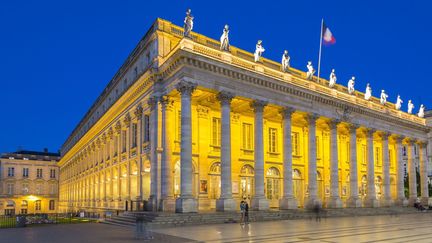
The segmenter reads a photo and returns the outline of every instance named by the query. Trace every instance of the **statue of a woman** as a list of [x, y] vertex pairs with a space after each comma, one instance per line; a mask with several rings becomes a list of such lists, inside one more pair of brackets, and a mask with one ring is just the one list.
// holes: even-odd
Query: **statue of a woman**
[[385, 105], [387, 101], [388, 96], [385, 92], [385, 90], [382, 90], [380, 97], [380, 103], [383, 105]]
[[349, 94], [353, 94], [355, 90], [354, 86], [355, 84], [355, 77], [353, 76], [348, 82], [348, 92]]
[[308, 61], [307, 68], [308, 70], [306, 74], [306, 79], [311, 80], [312, 80], [313, 74], [314, 76], [315, 71], [312, 65], [312, 62], [310, 61]]
[[281, 64], [282, 66], [282, 71], [285, 72], [289, 72], [290, 64], [290, 57], [287, 50], [285, 50], [282, 56]]
[[194, 17], [191, 14], [191, 9], [188, 9], [186, 13], [186, 16], [184, 20], [184, 37], [192, 38], [190, 34], [193, 28], [193, 21]]
[[369, 83], [368, 82], [366, 89], [364, 97], [365, 100], [369, 100], [371, 98], [372, 94], [372, 90]]
[[409, 100], [408, 103], [408, 111], [407, 109], [408, 114], [412, 114], [412, 112], [414, 108], [414, 106], [411, 100]]
[[224, 51], [229, 51], [229, 36], [228, 38], [229, 30], [229, 26], [227, 25], [224, 26], [223, 32], [220, 38], [220, 49]]
[[423, 118], [424, 118], [424, 112], [425, 108], [423, 104], [422, 103], [419, 109], [418, 116], [418, 117]]
[[400, 94], [399, 96], [398, 94], [397, 99], [395, 106], [396, 110], [400, 110], [401, 106], [403, 102], [400, 97]]
[[335, 68], [334, 70], [333, 68], [329, 78], [329, 87], [331, 87], [331, 88], [335, 86], [337, 79], [335, 72]]
[[260, 60], [260, 56], [261, 58], [262, 54], [265, 50], [262, 45], [262, 40], [258, 40], [257, 44], [256, 45], [256, 49], [254, 55], [254, 60], [255, 62], [259, 62]]

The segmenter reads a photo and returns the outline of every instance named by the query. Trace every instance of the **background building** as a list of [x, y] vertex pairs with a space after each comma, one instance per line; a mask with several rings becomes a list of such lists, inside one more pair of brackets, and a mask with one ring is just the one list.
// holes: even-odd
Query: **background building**
[[51, 153], [46, 150], [44, 152], [26, 151], [19, 151], [12, 153], [3, 153], [0, 157], [0, 215], [26, 214], [41, 213], [53, 213], [57, 212], [58, 204], [58, 184], [59, 170], [57, 163], [60, 159], [60, 153]]

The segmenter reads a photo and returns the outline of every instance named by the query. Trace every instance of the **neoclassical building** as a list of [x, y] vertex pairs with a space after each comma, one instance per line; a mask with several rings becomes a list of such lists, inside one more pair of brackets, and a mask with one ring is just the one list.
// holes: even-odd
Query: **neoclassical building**
[[[229, 50], [220, 50], [220, 42], [194, 32], [185, 38], [183, 28], [162, 19], [157, 19], [63, 145], [60, 166], [60, 210], [65, 211], [104, 211], [125, 210], [127, 205], [145, 201], [148, 210], [187, 212], [212, 209], [220, 211], [237, 210], [240, 200], [247, 199], [254, 210], [265, 210], [270, 208], [291, 209], [317, 204], [330, 208], [349, 207], [373, 207], [411, 204], [419, 197], [425, 203], [428, 199], [428, 177], [427, 148], [432, 136], [427, 120], [394, 108], [392, 103], [381, 104], [379, 99], [372, 97], [369, 101], [363, 98], [364, 94], [357, 91], [350, 95], [345, 87], [339, 84], [330, 89], [327, 79], [306, 80], [306, 73], [292, 68], [283, 73], [280, 63], [261, 57], [257, 63], [251, 53], [230, 45]], [[404, 186], [404, 161], [406, 157], [409, 189], [406, 197]], [[420, 174], [420, 182], [413, 176], [417, 169]], [[415, 164], [415, 153], [419, 159]], [[421, 189], [418, 195], [417, 183]]]

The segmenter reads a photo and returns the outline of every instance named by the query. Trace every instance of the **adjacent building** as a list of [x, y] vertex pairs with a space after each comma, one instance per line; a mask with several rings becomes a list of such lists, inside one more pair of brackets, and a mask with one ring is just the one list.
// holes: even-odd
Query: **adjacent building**
[[[280, 63], [261, 57], [258, 62], [253, 54], [233, 46], [226, 50], [221, 50], [219, 41], [192, 32], [190, 38], [183, 36], [184, 29], [164, 19], [157, 19], [87, 113], [62, 146], [60, 166], [60, 211], [103, 211], [124, 210], [129, 203], [147, 201], [148, 210], [187, 212], [214, 209], [220, 211], [236, 210], [241, 199], [250, 200], [251, 209], [264, 210], [271, 208], [290, 209], [318, 204], [333, 208], [346, 207], [372, 207], [413, 204], [419, 196], [424, 203], [428, 200], [428, 150], [432, 137], [427, 119], [395, 109], [395, 105], [389, 102], [383, 105], [375, 96], [365, 101], [363, 93], [356, 91], [350, 95], [342, 84], [329, 87], [327, 80], [307, 79], [306, 73], [293, 68], [282, 70]], [[416, 176], [409, 177], [409, 194], [407, 199], [404, 192], [404, 159], [407, 164], [407, 174], [412, 175], [419, 167], [420, 181], [416, 181]], [[416, 189], [417, 183], [421, 185], [421, 194]], [[251, 39], [251, 47], [257, 42]]]
[[44, 152], [28, 151], [19, 151], [12, 153], [3, 153], [0, 157], [0, 215], [30, 214], [45, 213], [56, 213], [58, 206], [58, 188], [59, 168], [57, 163], [60, 159], [60, 153], [51, 153], [46, 150]]

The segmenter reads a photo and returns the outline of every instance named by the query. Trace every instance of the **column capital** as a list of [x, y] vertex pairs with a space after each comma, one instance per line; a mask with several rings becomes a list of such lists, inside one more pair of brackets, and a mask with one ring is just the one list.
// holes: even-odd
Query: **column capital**
[[348, 126], [351, 133], [355, 133], [356, 131], [360, 126], [359, 124], [349, 124], [349, 126]]
[[117, 121], [117, 122], [114, 128], [116, 133], [119, 134], [121, 130], [121, 125], [120, 121]]
[[264, 108], [268, 103], [267, 101], [259, 100], [256, 100], [252, 101], [250, 105], [254, 110], [254, 112], [262, 112]]
[[165, 106], [165, 107], [172, 104], [173, 102], [172, 98], [170, 96], [164, 95], [160, 97], [160, 102], [163, 107]]
[[230, 104], [232, 100], [235, 96], [233, 93], [226, 91], [221, 91], [217, 94], [216, 98], [220, 101], [221, 105], [228, 105]]
[[137, 118], [137, 119], [141, 119], [142, 118], [143, 110], [142, 106], [140, 105], [138, 105], [135, 110], [134, 113]]
[[156, 109], [155, 108], [157, 105], [159, 98], [156, 96], [151, 96], [147, 101], [148, 106], [149, 104], [150, 110]]
[[131, 121], [131, 117], [129, 113], [127, 113], [124, 118], [123, 122], [127, 128], [128, 126], [129, 128]]
[[175, 85], [175, 88], [183, 95], [191, 95], [193, 93], [197, 86], [198, 85], [189, 81], [185, 81], [183, 80], [181, 81]]
[[383, 140], [384, 141], [388, 140], [388, 139], [391, 134], [391, 133], [387, 131], [383, 131], [381, 135]]
[[377, 130], [374, 128], [368, 128], [366, 132], [368, 136], [374, 137], [373, 136], [373, 135]]
[[417, 143], [418, 145], [423, 146], [427, 146], [428, 145], [428, 141], [422, 140], [418, 140]]
[[342, 122], [341, 119], [333, 119], [329, 120], [328, 124], [331, 130], [332, 129], [337, 129], [337, 125], [341, 123]]
[[307, 113], [305, 117], [306, 117], [309, 123], [315, 123], [316, 121], [320, 116], [319, 114], [315, 113]]
[[112, 128], [113, 127], [109, 128], [108, 133], [107, 131], [107, 136], [109, 139], [113, 139], [113, 136], [114, 132]]
[[281, 111], [279, 111], [283, 118], [290, 118], [295, 111], [295, 109], [291, 107], [284, 107], [279, 110]]
[[395, 136], [395, 141], [398, 143], [402, 143], [402, 142], [405, 138], [405, 136], [400, 135], [396, 135], [398, 136]]

